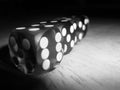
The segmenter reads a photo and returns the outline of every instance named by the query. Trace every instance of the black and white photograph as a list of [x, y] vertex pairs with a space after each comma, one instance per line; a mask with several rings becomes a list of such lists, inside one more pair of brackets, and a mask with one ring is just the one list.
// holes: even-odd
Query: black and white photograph
[[120, 2], [117, 0], [0, 0], [0, 90], [62, 90], [120, 90], [120, 11]]

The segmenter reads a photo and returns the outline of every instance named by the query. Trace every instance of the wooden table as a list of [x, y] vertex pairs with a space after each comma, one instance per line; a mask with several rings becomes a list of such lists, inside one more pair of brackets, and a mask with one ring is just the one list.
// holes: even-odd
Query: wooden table
[[[56, 69], [51, 72], [45, 74], [41, 76], [41, 75], [36, 78], [29, 77], [22, 74], [8, 64], [1, 63], [0, 69], [0, 73], [2, 73], [2, 75], [0, 78], [4, 80], [2, 83], [0, 80], [0, 84], [3, 86], [9, 86], [13, 89], [17, 89], [15, 88], [21, 89], [25, 88], [32, 90], [120, 90], [120, 21], [116, 19], [95, 18], [90, 18], [91, 20], [88, 32], [85, 38], [74, 47], [71, 53], [65, 56], [64, 57], [60, 65], [58, 65]], [[7, 44], [8, 34], [10, 32], [1, 32], [0, 34], [2, 34], [3, 36], [0, 35], [0, 45], [5, 47], [0, 48], [0, 59], [2, 62], [7, 61], [5, 62], [9, 61], [9, 58], [7, 46], [4, 46]]]

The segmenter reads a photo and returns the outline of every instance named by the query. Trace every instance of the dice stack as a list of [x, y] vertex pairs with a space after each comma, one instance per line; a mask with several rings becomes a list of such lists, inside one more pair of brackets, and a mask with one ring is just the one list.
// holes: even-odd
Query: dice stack
[[79, 18], [75, 16], [69, 17], [64, 17], [56, 18], [51, 20], [45, 21], [41, 21], [34, 24], [30, 24], [29, 26], [24, 27], [18, 27], [13, 30], [10, 34], [8, 43], [11, 60], [12, 62], [17, 68], [19, 70], [26, 74], [31, 75], [35, 75], [51, 71], [51, 70], [55, 69], [55, 66], [59, 64], [62, 60], [64, 55], [66, 55], [70, 53], [70, 52], [76, 44], [84, 38], [87, 32], [88, 25], [89, 23], [89, 19], [87, 16], [83, 15], [79, 17]]

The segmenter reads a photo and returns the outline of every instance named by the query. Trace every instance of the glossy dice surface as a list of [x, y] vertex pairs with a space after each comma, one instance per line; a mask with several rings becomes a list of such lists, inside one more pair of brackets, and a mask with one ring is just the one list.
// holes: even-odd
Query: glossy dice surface
[[63, 54], [61, 44], [62, 36], [58, 28], [53, 26], [51, 27], [49, 27], [45, 25], [46, 26], [37, 26], [27, 27], [23, 29], [24, 28], [17, 28], [10, 34], [9, 39], [9, 46], [12, 59], [12, 61], [16, 66], [16, 67], [22, 71], [27, 74], [28, 73], [36, 72], [37, 74], [37, 71], [42, 72], [48, 71], [54, 68], [54, 66], [62, 60]]
[[25, 27], [18, 27], [11, 32], [9, 38], [9, 48], [11, 59], [11, 60], [13, 63], [18, 69], [26, 74], [35, 75], [50, 71], [56, 68], [54, 67], [59, 64], [62, 60], [64, 55], [66, 55], [70, 53], [74, 46], [75, 45], [84, 38], [87, 32], [88, 24], [89, 24], [89, 20], [87, 16], [85, 16], [83, 15], [78, 18], [79, 17], [64, 17], [52, 19], [53, 20], [43, 21], [37, 22], [33, 24], [28, 25]]

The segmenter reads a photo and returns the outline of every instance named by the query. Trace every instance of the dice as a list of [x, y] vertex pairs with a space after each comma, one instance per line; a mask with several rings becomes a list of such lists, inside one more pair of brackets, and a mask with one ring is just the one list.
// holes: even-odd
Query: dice
[[16, 28], [10, 33], [9, 38], [8, 45], [12, 63], [16, 66], [18, 70], [22, 71], [23, 73], [31, 75], [35, 75], [43, 73], [48, 72], [55, 69], [58, 64], [62, 61], [64, 55], [67, 55], [73, 48], [75, 44], [79, 41], [86, 35], [88, 23], [89, 23], [89, 20], [87, 16], [81, 16], [80, 18], [76, 17], [66, 17], [56, 18], [51, 20], [45, 21], [41, 21], [34, 24], [31, 24], [27, 26], [19, 27]]
[[84, 15], [81, 15], [80, 18], [76, 18], [74, 15], [73, 18], [74, 18], [72, 22], [75, 23], [73, 25], [75, 29], [75, 38], [74, 41], [75, 39], [75, 44], [78, 44], [76, 43], [80, 41], [86, 36], [88, 25], [90, 21], [88, 17]]

